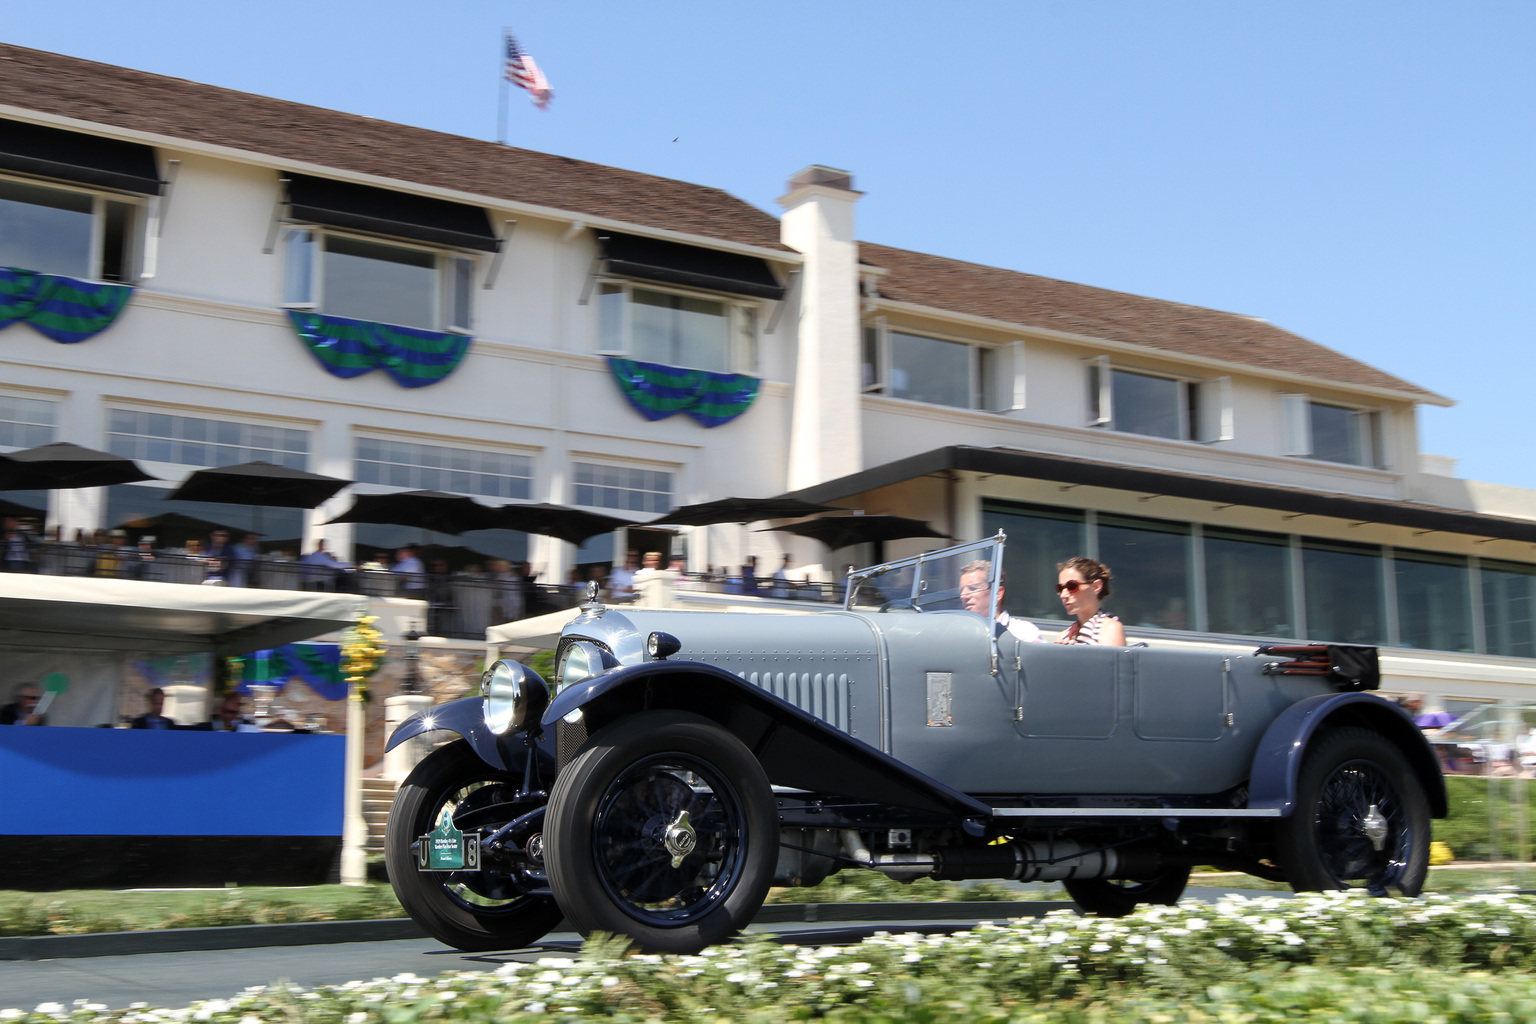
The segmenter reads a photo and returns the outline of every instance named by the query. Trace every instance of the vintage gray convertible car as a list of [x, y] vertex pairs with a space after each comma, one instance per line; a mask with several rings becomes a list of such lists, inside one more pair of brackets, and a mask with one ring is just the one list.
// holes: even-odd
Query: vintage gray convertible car
[[624, 933], [648, 950], [693, 951], [733, 934], [752, 919], [771, 886], [815, 885], [837, 870], [875, 870], [897, 878], [1060, 880], [1084, 911], [1116, 915], [1181, 896], [1192, 865], [1218, 864], [1307, 890], [1354, 887], [1416, 895], [1426, 875], [1430, 817], [1447, 813], [1438, 761], [1408, 716], [1378, 695], [1376, 649], [1339, 645], [1271, 646], [1246, 654], [1025, 643], [959, 604], [960, 568], [984, 558], [994, 596], [1004, 536], [850, 573], [844, 608], [803, 614], [722, 613], [605, 608], [593, 596], [560, 638], [553, 687], [518, 662], [500, 661], [484, 672], [481, 695], [442, 706], [404, 722], [389, 743], [441, 729], [458, 735], [422, 761], [399, 790], [388, 822], [387, 865], [402, 906], [437, 939], [466, 950], [528, 945], [565, 917], [578, 931]]

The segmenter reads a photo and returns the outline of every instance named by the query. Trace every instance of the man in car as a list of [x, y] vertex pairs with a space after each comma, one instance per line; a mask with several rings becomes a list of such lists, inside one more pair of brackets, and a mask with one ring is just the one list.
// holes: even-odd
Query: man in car
[[[960, 577], [960, 595], [963, 609], [985, 616], [989, 616], [988, 601], [992, 563], [986, 559], [976, 559], [962, 566]], [[1003, 608], [1006, 586], [1006, 573], [999, 569], [996, 604], [989, 614], [995, 614], [995, 631], [998, 638], [1007, 633], [1024, 642], [1043, 642], [1042, 634], [1034, 624], [1025, 620], [1012, 618]]]

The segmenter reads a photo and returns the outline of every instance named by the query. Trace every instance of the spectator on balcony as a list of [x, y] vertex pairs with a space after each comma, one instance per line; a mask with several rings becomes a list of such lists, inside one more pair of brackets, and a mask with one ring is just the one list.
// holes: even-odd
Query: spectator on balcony
[[239, 543], [233, 546], [226, 577], [227, 585], [235, 587], [255, 587], [261, 585], [257, 575], [260, 558], [259, 536], [253, 532], [246, 532]]
[[410, 599], [426, 600], [426, 583], [425, 568], [415, 549], [410, 547], [402, 547], [396, 551], [396, 559], [393, 569], [397, 576], [397, 584], [399, 596]]
[[610, 570], [607, 581], [608, 601], [616, 603], [625, 603], [633, 601], [635, 596], [634, 586], [635, 574], [639, 566], [639, 552], [633, 549], [628, 551], [623, 565], [616, 565]]
[[174, 721], [163, 714], [164, 691], [157, 687], [148, 691], [146, 695], [147, 709], [145, 713], [130, 720], [130, 728], [135, 729], [164, 730], [172, 730], [180, 728]]
[[325, 538], [317, 539], [315, 550], [305, 555], [302, 560], [305, 566], [304, 575], [304, 590], [334, 590], [336, 580], [340, 573], [351, 568], [350, 564], [336, 558], [327, 551]]
[[6, 518], [3, 544], [0, 548], [0, 568], [7, 572], [36, 573], [38, 569], [34, 539], [29, 531], [15, 518]]

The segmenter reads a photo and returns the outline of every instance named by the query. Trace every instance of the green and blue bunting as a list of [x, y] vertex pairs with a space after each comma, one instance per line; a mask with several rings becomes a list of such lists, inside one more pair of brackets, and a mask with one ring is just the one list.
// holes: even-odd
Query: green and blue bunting
[[113, 323], [127, 303], [133, 291], [130, 285], [93, 283], [59, 275], [44, 274], [27, 269], [0, 267], [0, 331], [16, 322], [25, 322], [50, 339], [62, 343], [77, 343], [98, 334]]
[[610, 357], [609, 366], [614, 378], [630, 404], [649, 420], [660, 420], [681, 411], [705, 427], [715, 427], [735, 419], [750, 407], [759, 393], [760, 380], [747, 375], [718, 373]]
[[342, 700], [348, 696], [348, 686], [342, 674], [340, 645], [332, 643], [293, 643], [276, 648], [258, 651], [235, 659], [241, 663], [240, 689], [248, 693], [250, 684], [274, 684], [282, 688], [295, 676], [324, 700]]
[[288, 315], [299, 338], [327, 371], [340, 378], [353, 378], [381, 368], [400, 386], [412, 388], [427, 386], [441, 381], [454, 371], [467, 353], [471, 339], [463, 335], [390, 325], [309, 312], [289, 310]]

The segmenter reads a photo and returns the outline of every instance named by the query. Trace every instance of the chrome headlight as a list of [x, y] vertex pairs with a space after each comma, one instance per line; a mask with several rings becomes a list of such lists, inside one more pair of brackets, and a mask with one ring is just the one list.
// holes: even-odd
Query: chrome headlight
[[579, 641], [568, 644], [561, 652], [555, 668], [555, 692], [560, 692], [570, 686], [598, 675], [619, 664], [617, 660], [596, 644], [589, 642]]
[[487, 724], [496, 734], [501, 735], [523, 726], [525, 722], [540, 720], [549, 702], [549, 688], [536, 673], [516, 661], [500, 660], [483, 672], [481, 683], [484, 717]]

